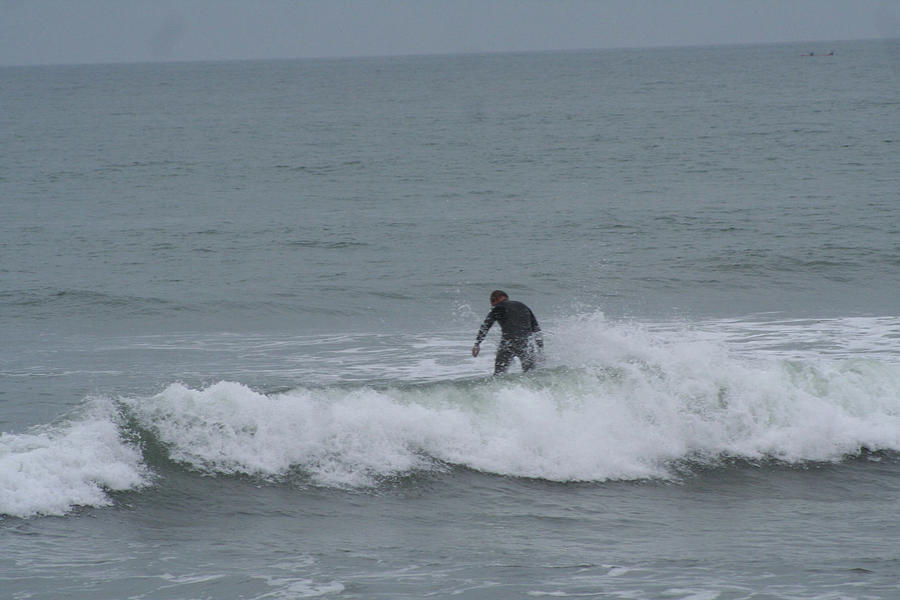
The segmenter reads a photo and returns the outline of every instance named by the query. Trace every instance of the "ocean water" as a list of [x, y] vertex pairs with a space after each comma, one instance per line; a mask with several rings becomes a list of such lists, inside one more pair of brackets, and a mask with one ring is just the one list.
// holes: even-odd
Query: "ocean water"
[[[888, 40], [822, 44], [288, 61], [0, 68], [0, 594], [3, 598], [184, 599], [410, 598], [897, 599], [900, 587], [900, 42]], [[494, 330], [477, 360], [468, 353], [495, 287], [530, 305], [544, 328], [547, 350], [540, 370], [491, 378]]]

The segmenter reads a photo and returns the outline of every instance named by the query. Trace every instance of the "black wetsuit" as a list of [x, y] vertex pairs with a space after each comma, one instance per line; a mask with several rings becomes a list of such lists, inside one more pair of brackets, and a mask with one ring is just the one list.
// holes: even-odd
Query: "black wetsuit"
[[539, 325], [531, 310], [523, 303], [511, 300], [505, 300], [494, 305], [479, 329], [476, 339], [476, 344], [481, 344], [494, 322], [499, 322], [502, 331], [501, 340], [497, 350], [494, 374], [505, 373], [514, 357], [518, 357], [521, 363], [523, 371], [527, 371], [535, 366], [537, 355], [534, 345], [543, 350], [543, 342]]

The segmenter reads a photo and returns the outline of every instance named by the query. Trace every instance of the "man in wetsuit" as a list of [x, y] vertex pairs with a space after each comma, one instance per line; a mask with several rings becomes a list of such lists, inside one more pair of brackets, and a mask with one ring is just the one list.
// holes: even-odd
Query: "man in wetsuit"
[[[540, 327], [531, 310], [523, 303], [510, 300], [508, 295], [499, 289], [491, 293], [490, 300], [492, 308], [479, 329], [472, 351], [472, 356], [477, 357], [480, 351], [480, 344], [495, 321], [499, 322], [502, 331], [500, 343], [496, 352], [494, 375], [504, 373], [508, 368], [514, 357], [519, 358], [523, 371], [528, 371], [535, 366], [538, 356], [538, 352], [543, 350], [543, 341]], [[535, 350], [535, 344], [539, 350]]]

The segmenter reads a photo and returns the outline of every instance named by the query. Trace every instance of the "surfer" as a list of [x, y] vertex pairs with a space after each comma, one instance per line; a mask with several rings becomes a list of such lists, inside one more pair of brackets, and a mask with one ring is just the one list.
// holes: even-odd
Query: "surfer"
[[499, 289], [490, 294], [491, 310], [480, 327], [472, 351], [472, 357], [478, 357], [480, 350], [480, 345], [494, 322], [499, 322], [502, 331], [501, 339], [496, 353], [494, 375], [504, 373], [508, 368], [514, 357], [519, 358], [523, 371], [528, 371], [534, 367], [540, 354], [543, 350], [543, 340], [541, 330], [537, 321], [531, 310], [521, 302], [510, 300], [508, 295]]

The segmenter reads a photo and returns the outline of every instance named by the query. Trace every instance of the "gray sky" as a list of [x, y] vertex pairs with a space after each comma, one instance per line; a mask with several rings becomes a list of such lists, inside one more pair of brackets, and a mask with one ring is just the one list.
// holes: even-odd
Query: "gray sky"
[[255, 0], [0, 0], [0, 65], [320, 57], [692, 45], [814, 41], [900, 37], [900, 0]]

